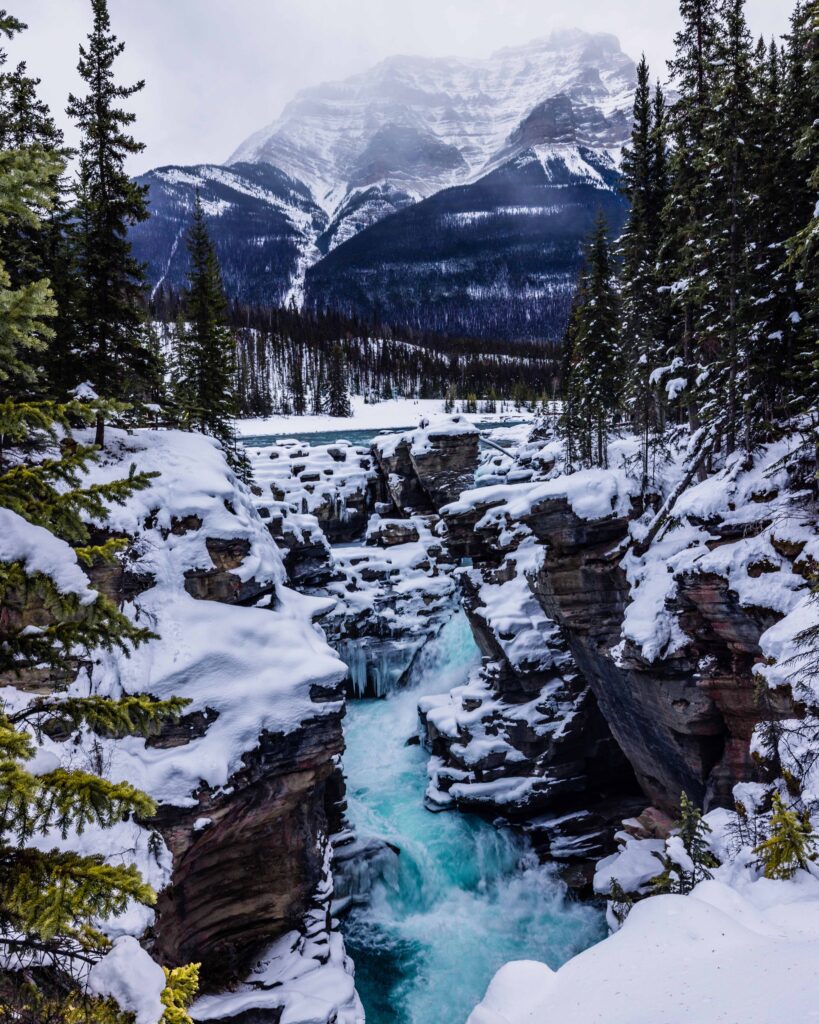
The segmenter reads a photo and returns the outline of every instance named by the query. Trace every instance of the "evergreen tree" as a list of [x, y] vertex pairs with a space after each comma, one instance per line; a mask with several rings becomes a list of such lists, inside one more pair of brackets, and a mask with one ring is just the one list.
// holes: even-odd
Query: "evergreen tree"
[[707, 837], [711, 832], [710, 826], [704, 821], [698, 807], [688, 799], [687, 793], [683, 792], [680, 799], [680, 816], [677, 826], [679, 836], [686, 852], [694, 865], [695, 873], [694, 882], [711, 877], [709, 869], [716, 867], [717, 862], [709, 847]]
[[798, 869], [806, 869], [809, 861], [815, 860], [817, 855], [817, 841], [807, 811], [800, 815], [786, 807], [779, 793], [775, 793], [772, 802], [772, 813], [770, 821], [770, 835], [753, 849], [758, 856], [766, 878], [779, 879], [791, 879]]
[[306, 411], [306, 400], [304, 386], [304, 375], [302, 353], [299, 343], [295, 343], [291, 364], [290, 381], [290, 395], [293, 413], [297, 415], [303, 415]]
[[633, 894], [626, 892], [618, 880], [612, 877], [609, 884], [608, 901], [608, 905], [615, 920], [618, 926], [622, 926], [634, 905], [635, 901]]
[[793, 176], [790, 146], [783, 144], [786, 132], [783, 116], [782, 58], [779, 48], [773, 41], [768, 45], [760, 38], [754, 60], [754, 89], [755, 105], [748, 142], [750, 148], [752, 179], [749, 227], [749, 298], [747, 322], [747, 381], [744, 386], [745, 444], [750, 449], [754, 437], [770, 433], [775, 422], [788, 414], [789, 379], [792, 373], [799, 316], [795, 315], [799, 305], [794, 279], [785, 266], [790, 208], [794, 198], [786, 184]]
[[[153, 802], [127, 783], [113, 783], [90, 772], [60, 767], [38, 772], [31, 763], [38, 737], [86, 730], [119, 736], [154, 730], [164, 718], [178, 716], [185, 702], [131, 695], [115, 700], [97, 696], [77, 697], [60, 693], [92, 650], [119, 648], [124, 654], [151, 636], [93, 588], [79, 567], [115, 558], [123, 543], [118, 539], [92, 544], [87, 520], [105, 521], [109, 503], [120, 503], [149, 482], [149, 475], [132, 473], [127, 479], [91, 486], [82, 481], [98, 450], [75, 442], [71, 429], [109, 412], [111, 406], [98, 400], [63, 403], [36, 399], [40, 385], [36, 363], [50, 337], [48, 322], [57, 311], [47, 278], [36, 278], [36, 261], [30, 262], [16, 284], [0, 261], [1, 360], [0, 367], [0, 607], [0, 679], [8, 686], [22, 678], [42, 694], [21, 705], [0, 703], [0, 1009], [4, 1018], [25, 1024], [48, 1021], [126, 1022], [114, 1002], [89, 996], [83, 981], [88, 968], [109, 946], [94, 921], [123, 911], [131, 900], [151, 904], [155, 897], [135, 868], [106, 864], [102, 857], [31, 845], [34, 837], [79, 832], [91, 824], [106, 828], [128, 816], [153, 814]], [[42, 215], [56, 203], [58, 153], [21, 135], [16, 148], [0, 151], [0, 224], [5, 229], [15, 220], [33, 233], [42, 229]], [[22, 252], [8, 232], [0, 232], [0, 259]], [[9, 37], [23, 27], [18, 21], [0, 12], [0, 32]]]
[[630, 204], [629, 217], [621, 240], [623, 327], [625, 340], [624, 367], [627, 373], [627, 402], [633, 425], [641, 440], [642, 490], [645, 495], [653, 478], [654, 456], [659, 446], [663, 427], [663, 418], [653, 375], [663, 356], [663, 309], [658, 272], [660, 218], [666, 199], [667, 183], [664, 97], [659, 85], [652, 100], [648, 66], [644, 57], [638, 66], [631, 145], [624, 151], [621, 187]]
[[336, 345], [331, 349], [328, 382], [328, 411], [331, 416], [348, 417], [352, 415], [352, 409], [347, 386], [346, 363], [343, 350], [340, 345]]
[[810, 0], [802, 7], [798, 7], [792, 25], [788, 63], [790, 88], [786, 92], [786, 115], [796, 132], [793, 154], [797, 190], [804, 187], [809, 212], [801, 207], [802, 219], [794, 225], [795, 231], [788, 243], [790, 267], [796, 279], [796, 287], [801, 299], [800, 348], [797, 354], [795, 376], [800, 395], [799, 410], [809, 412], [812, 422], [812, 439], [816, 471], [819, 476], [819, 334], [819, 285], [816, 268], [819, 263], [819, 0]]
[[[95, 919], [122, 912], [130, 900], [151, 904], [154, 895], [135, 869], [106, 864], [101, 857], [32, 847], [33, 836], [81, 830], [90, 823], [106, 828], [128, 815], [153, 813], [152, 801], [127, 783], [114, 783], [87, 772], [59, 767], [37, 774], [29, 763], [42, 733], [87, 729], [123, 734], [154, 728], [163, 717], [178, 715], [184, 703], [132, 695], [117, 701], [95, 696], [80, 698], [53, 693], [72, 678], [88, 650], [117, 647], [125, 652], [151, 636], [84, 581], [78, 565], [114, 558], [123, 543], [115, 539], [92, 545], [86, 519], [105, 520], [107, 503], [120, 502], [149, 482], [141, 473], [107, 485], [83, 485], [82, 476], [97, 450], [74, 442], [69, 428], [107, 411], [103, 403], [34, 401], [38, 370], [31, 362], [50, 338], [46, 323], [56, 310], [45, 278], [13, 286], [8, 272], [0, 262], [4, 393], [0, 397], [0, 511], [4, 552], [0, 564], [0, 677], [8, 685], [21, 675], [52, 691], [21, 706], [0, 705], [0, 948], [3, 952], [0, 991], [4, 1014], [16, 1021], [119, 1019], [115, 1005], [85, 995], [82, 972], [107, 949], [107, 940], [93, 925]], [[14, 217], [34, 232], [41, 227], [40, 213], [54, 202], [56, 154], [39, 144], [21, 143], [17, 149], [0, 152], [0, 218], [4, 227]], [[0, 31], [8, 37], [23, 26], [2, 13]], [[48, 559], [33, 560], [32, 551], [49, 551]]]
[[718, 862], [710, 850], [707, 837], [711, 832], [710, 826], [704, 821], [699, 810], [683, 791], [680, 801], [680, 813], [675, 832], [667, 841], [665, 854], [654, 853], [663, 866], [663, 871], [652, 880], [652, 887], [655, 894], [665, 893], [688, 894], [699, 881], [712, 878], [711, 869], [717, 866]]
[[567, 457], [576, 452], [581, 465], [606, 467], [608, 458], [608, 438], [613, 421], [622, 404], [622, 381], [619, 298], [610, 255], [605, 218], [601, 212], [587, 250], [586, 266], [578, 292], [579, 296], [570, 326], [570, 338], [567, 346], [571, 351], [571, 364], [568, 369], [567, 394], [567, 418], [562, 429], [572, 440], [567, 446]]
[[236, 341], [226, 322], [227, 308], [217, 256], [207, 231], [203, 207], [197, 195], [192, 224], [187, 242], [190, 259], [187, 291], [183, 299], [183, 313], [177, 329], [177, 360], [176, 401], [186, 425], [217, 438], [222, 444], [231, 464], [244, 471], [245, 465], [237, 444], [234, 423], [237, 405], [236, 380]]
[[744, 15], [744, 0], [722, 0], [721, 27], [713, 53], [712, 99], [713, 111], [704, 130], [707, 187], [703, 199], [699, 232], [707, 261], [693, 288], [701, 310], [700, 323], [704, 344], [703, 355], [706, 366], [699, 383], [703, 416], [723, 438], [727, 455], [734, 451], [741, 437], [749, 454], [753, 443], [753, 417], [748, 413], [754, 403], [748, 392], [753, 340], [750, 327], [754, 311], [750, 269], [751, 215], [754, 198], [750, 140], [754, 125], [753, 54], [751, 38]]
[[199, 964], [190, 964], [185, 966], [169, 969], [165, 967], [166, 986], [162, 994], [162, 1003], [166, 1008], [159, 1024], [193, 1024], [192, 1020], [186, 1011], [197, 994], [199, 979]]
[[[45, 183], [48, 191], [48, 203], [37, 208], [38, 222], [35, 228], [27, 218], [11, 217], [0, 229], [0, 244], [11, 285], [15, 288], [48, 277], [56, 299], [63, 300], [61, 285], [66, 281], [70, 266], [66, 251], [65, 240], [68, 225], [65, 203], [66, 184], [64, 178], [65, 161], [71, 154], [64, 144], [62, 132], [58, 129], [46, 105], [38, 98], [37, 89], [41, 80], [28, 76], [25, 63], [20, 63], [11, 71], [5, 69], [7, 55], [0, 51], [0, 151], [30, 152], [34, 149], [51, 155], [52, 161], [51, 173]], [[65, 332], [59, 304], [55, 315], [51, 320], [52, 337], [47, 351], [42, 358], [50, 365], [55, 345], [61, 342]]]
[[317, 350], [312, 361], [312, 369], [309, 373], [311, 384], [312, 404], [311, 409], [312, 415], [320, 415], [326, 411], [327, 378], [326, 367], [322, 352]]
[[[49, 321], [57, 313], [48, 279], [37, 271], [38, 260], [31, 253], [38, 245], [30, 242], [42, 228], [42, 218], [54, 207], [56, 190], [55, 183], [64, 168], [61, 156], [38, 141], [13, 137], [8, 102], [3, 102], [3, 144], [0, 150], [0, 252], [3, 260], [0, 271], [0, 400], [32, 392], [38, 382], [37, 364], [54, 334]], [[0, 35], [10, 38], [25, 28], [24, 23], [0, 11]], [[7, 253], [13, 264], [16, 281], [6, 263]], [[4, 49], [0, 53], [0, 66], [5, 64], [7, 57]], [[5, 91], [7, 80], [4, 74], [2, 82]]]
[[669, 194], [663, 214], [665, 228], [661, 250], [662, 281], [673, 300], [673, 316], [669, 341], [668, 361], [684, 386], [678, 393], [691, 430], [696, 431], [700, 427], [699, 406], [694, 385], [700, 374], [700, 357], [704, 344], [700, 336], [699, 304], [695, 283], [708, 268], [709, 255], [702, 236], [703, 209], [707, 188], [706, 135], [713, 108], [714, 53], [718, 31], [716, 0], [681, 0], [680, 13], [683, 24], [675, 37], [675, 56], [668, 66], [678, 95], [670, 113], [670, 129], [673, 141], [669, 166]]
[[[144, 81], [125, 87], [115, 82], [114, 65], [125, 47], [111, 31], [107, 0], [91, 0], [94, 24], [86, 46], [81, 46], [78, 72], [89, 88], [85, 96], [70, 95], [67, 111], [81, 132], [76, 208], [74, 212], [76, 259], [82, 286], [76, 313], [77, 344], [76, 365], [77, 380], [89, 380], [98, 392], [120, 401], [139, 401], [144, 399], [156, 380], [154, 357], [146, 332], [142, 310], [145, 286], [143, 268], [133, 257], [128, 236], [129, 227], [147, 218], [146, 187], [136, 184], [125, 170], [125, 160], [145, 148], [128, 133], [135, 116], [118, 105], [142, 89]], [[104, 441], [104, 420], [97, 424], [97, 444]]]

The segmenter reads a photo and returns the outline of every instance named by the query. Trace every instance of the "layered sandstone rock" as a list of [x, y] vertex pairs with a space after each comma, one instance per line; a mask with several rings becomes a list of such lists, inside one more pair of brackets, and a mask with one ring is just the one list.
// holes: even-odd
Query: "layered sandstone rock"
[[207, 987], [220, 986], [241, 975], [263, 943], [299, 925], [321, 876], [327, 835], [337, 826], [339, 785], [336, 758], [343, 749], [341, 712], [308, 721], [292, 734], [262, 734], [258, 748], [245, 757], [245, 768], [231, 777], [229, 793], [204, 787], [197, 794], [197, 805], [188, 809], [164, 805], [150, 824], [159, 830], [173, 854], [173, 883], [159, 895], [152, 948], [162, 963], [179, 964], [200, 960]]

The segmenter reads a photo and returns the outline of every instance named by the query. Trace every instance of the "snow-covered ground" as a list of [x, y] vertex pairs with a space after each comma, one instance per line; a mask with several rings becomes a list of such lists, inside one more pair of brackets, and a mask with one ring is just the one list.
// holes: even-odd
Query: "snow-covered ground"
[[621, 931], [569, 961], [557, 971], [531, 960], [507, 964], [494, 978], [483, 1001], [470, 1016], [468, 1024], [682, 1024], [771, 1024], [775, 1021], [809, 1022], [818, 1020], [816, 968], [819, 956], [819, 878], [801, 871], [789, 882], [749, 878], [740, 885], [714, 880], [702, 882], [689, 896], [667, 895], [653, 897], [635, 906]]
[[[271, 436], [286, 436], [293, 433], [302, 434], [344, 431], [400, 429], [418, 426], [420, 419], [437, 417], [444, 413], [444, 400], [401, 398], [367, 404], [363, 396], [352, 396], [351, 401], [353, 412], [351, 417], [334, 417], [326, 414], [294, 416], [277, 415], [265, 418], [250, 418], [237, 420], [236, 425], [240, 437]], [[468, 418], [474, 422], [501, 422], [512, 419], [530, 421], [534, 419], [533, 414], [524, 410], [517, 411], [512, 404], [508, 402], [509, 410], [502, 412], [469, 414]]]

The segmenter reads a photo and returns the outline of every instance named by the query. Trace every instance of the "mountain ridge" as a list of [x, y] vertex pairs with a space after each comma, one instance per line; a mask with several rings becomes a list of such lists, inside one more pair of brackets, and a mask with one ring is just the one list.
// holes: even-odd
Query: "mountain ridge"
[[[277, 119], [242, 142], [225, 164], [158, 168], [137, 179], [149, 187], [154, 216], [131, 233], [139, 257], [147, 263], [152, 286], [184, 287], [187, 254], [179, 243], [197, 191], [202, 195], [230, 297], [257, 304], [301, 303], [366, 315], [389, 308], [394, 323], [409, 322], [423, 329], [445, 330], [449, 322], [464, 324], [463, 307], [475, 290], [487, 296], [487, 274], [520, 282], [521, 291], [494, 288], [497, 298], [524, 304], [520, 316], [489, 319], [509, 339], [557, 337], [562, 330], [591, 214], [603, 205], [618, 228], [622, 203], [616, 200], [616, 166], [630, 130], [634, 66], [612, 34], [566, 30], [477, 59], [394, 56], [343, 80], [324, 83], [297, 93]], [[414, 209], [441, 195], [434, 206], [433, 240], [419, 236], [410, 248], [402, 234], [427, 221], [428, 209]], [[402, 279], [385, 295], [373, 292], [392, 279], [391, 254], [398, 247], [406, 258]], [[334, 257], [361, 234], [385, 263], [380, 268], [361, 261], [361, 245]], [[453, 276], [449, 262], [430, 268], [427, 241], [460, 262]], [[371, 230], [386, 221], [397, 233], [394, 246]], [[545, 286], [561, 295], [560, 301], [541, 302]], [[563, 254], [560, 266], [551, 257], [558, 250]], [[327, 277], [333, 267], [342, 277]]]

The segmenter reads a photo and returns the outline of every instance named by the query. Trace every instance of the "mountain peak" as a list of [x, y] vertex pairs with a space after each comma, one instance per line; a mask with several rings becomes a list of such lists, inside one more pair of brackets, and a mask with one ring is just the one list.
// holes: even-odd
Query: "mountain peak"
[[634, 62], [622, 52], [616, 36], [574, 29], [563, 29], [521, 45], [506, 47], [482, 59], [396, 55], [343, 80], [325, 83], [303, 90], [292, 99], [277, 120], [242, 143], [227, 162], [270, 163], [309, 185], [316, 201], [332, 216], [355, 188], [379, 181], [421, 196], [474, 178], [496, 164], [499, 154], [507, 152], [515, 134], [542, 104], [560, 95], [586, 112], [580, 120], [607, 121], [606, 129], [582, 137], [585, 142], [616, 147], [624, 142], [634, 78]]

